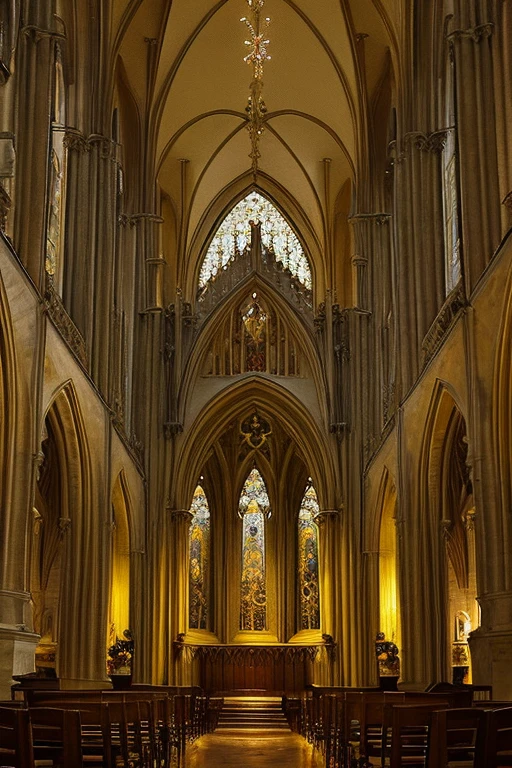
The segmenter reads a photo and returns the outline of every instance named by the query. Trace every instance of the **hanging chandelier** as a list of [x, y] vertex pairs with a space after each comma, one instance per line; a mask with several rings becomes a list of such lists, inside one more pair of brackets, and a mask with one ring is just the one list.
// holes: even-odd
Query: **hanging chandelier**
[[263, 85], [264, 63], [272, 58], [267, 51], [270, 40], [265, 38], [265, 32], [270, 23], [270, 18], [262, 16], [263, 8], [265, 0], [246, 0], [249, 7], [249, 16], [241, 18], [241, 22], [245, 23], [250, 33], [250, 39], [245, 41], [245, 45], [250, 48], [249, 52], [243, 60], [252, 67], [253, 77], [250, 87], [250, 92], [246, 109], [251, 146], [250, 156], [252, 163], [253, 180], [256, 182], [259, 168], [259, 160], [261, 156], [259, 145], [260, 139], [264, 131], [264, 122], [267, 109], [262, 95]]

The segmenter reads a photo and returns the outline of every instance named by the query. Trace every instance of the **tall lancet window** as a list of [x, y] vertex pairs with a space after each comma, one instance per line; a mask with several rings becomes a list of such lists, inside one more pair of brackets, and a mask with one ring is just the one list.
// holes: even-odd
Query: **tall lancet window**
[[320, 623], [318, 556], [318, 528], [314, 520], [319, 511], [317, 495], [313, 485], [309, 485], [302, 500], [298, 521], [298, 579], [300, 595], [300, 615], [301, 629], [320, 629]]
[[266, 627], [266, 607], [267, 603], [265, 561], [265, 519], [270, 516], [270, 504], [264, 481], [258, 470], [254, 468], [250, 473], [243, 487], [239, 502], [239, 514], [242, 519], [242, 560], [240, 628], [244, 630], [264, 631]]
[[194, 629], [207, 629], [209, 617], [209, 572], [210, 550], [210, 513], [207, 499], [203, 489], [199, 484], [195, 490], [190, 511], [192, 512], [193, 516], [189, 532], [190, 556], [189, 587], [189, 628]]

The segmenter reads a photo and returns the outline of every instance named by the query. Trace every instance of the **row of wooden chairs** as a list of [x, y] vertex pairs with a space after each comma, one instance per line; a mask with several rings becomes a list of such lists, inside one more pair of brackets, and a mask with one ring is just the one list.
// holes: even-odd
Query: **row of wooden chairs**
[[36, 765], [75, 766], [85, 765], [112, 768], [127, 766], [138, 768], [174, 765], [180, 767], [184, 764], [186, 745], [214, 728], [221, 704], [199, 693], [172, 693], [148, 686], [146, 690], [126, 692], [48, 691], [30, 696], [30, 701], [0, 702], [0, 765], [24, 768]]
[[[284, 708], [292, 728], [306, 737], [325, 758], [325, 765], [334, 768], [356, 765], [388, 765], [391, 758], [391, 748], [393, 744], [393, 766], [412, 765], [425, 765], [429, 719], [433, 711], [451, 709], [464, 710], [472, 707], [473, 691], [469, 688], [460, 690], [452, 687], [448, 687], [441, 693], [405, 692], [384, 692], [374, 689], [332, 688], [306, 691], [298, 701], [296, 697], [287, 697], [284, 702]], [[413, 708], [425, 722], [408, 726], [404, 723], [402, 730], [393, 729], [391, 720], [394, 712], [404, 711], [402, 718], [411, 713]], [[397, 736], [403, 732], [406, 736]], [[481, 707], [485, 702], [479, 701]]]

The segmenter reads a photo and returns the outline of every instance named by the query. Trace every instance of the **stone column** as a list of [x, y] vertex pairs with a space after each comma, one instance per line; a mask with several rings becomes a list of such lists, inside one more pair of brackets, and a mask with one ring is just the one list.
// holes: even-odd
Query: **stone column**
[[362, 656], [362, 663], [363, 685], [377, 685], [377, 666], [375, 656], [375, 646], [374, 641], [377, 633], [380, 629], [379, 622], [380, 609], [379, 590], [379, 551], [364, 551], [362, 559], [362, 583], [363, 589], [362, 598], [363, 606], [362, 617], [363, 625], [366, 631], [361, 641], [364, 645]]
[[368, 354], [374, 368], [374, 374], [371, 382], [374, 386], [369, 403], [369, 428], [373, 434], [379, 435], [394, 410], [395, 363], [394, 292], [394, 266], [392, 262], [391, 233], [391, 215], [386, 213], [360, 213], [351, 217], [350, 221], [353, 227], [356, 246], [364, 256], [353, 257], [352, 262], [358, 271], [357, 280], [357, 309], [371, 312], [368, 340]]
[[[111, 343], [115, 241], [117, 225], [116, 215], [117, 175], [116, 144], [108, 138], [95, 133], [87, 137], [75, 130], [67, 130], [64, 141], [67, 151], [67, 182], [63, 296], [64, 305], [85, 339], [89, 353], [91, 375], [106, 399], [110, 396], [110, 347]], [[77, 285], [81, 285], [81, 290], [76, 290]]]
[[170, 602], [169, 620], [170, 626], [170, 647], [168, 651], [173, 661], [169, 665], [172, 676], [171, 684], [187, 684], [190, 673], [190, 667], [185, 660], [175, 659], [173, 643], [177, 640], [178, 636], [186, 634], [188, 627], [188, 586], [189, 572], [188, 568], [189, 560], [189, 530], [193, 515], [189, 510], [181, 509], [169, 510], [171, 524], [170, 529], [170, 540], [169, 555], [171, 567], [172, 580], [169, 586]]
[[445, 300], [445, 261], [443, 195], [440, 155], [446, 142], [447, 132], [442, 130], [427, 134], [417, 131], [406, 134], [403, 144], [403, 151], [397, 158], [395, 166], [396, 188], [396, 210], [401, 212], [397, 225], [397, 263], [398, 341], [400, 345], [401, 393], [407, 392], [421, 370], [422, 362], [422, 341]]
[[151, 657], [154, 652], [152, 641], [151, 626], [148, 615], [151, 610], [151, 606], [147, 600], [146, 563], [146, 554], [144, 550], [131, 550], [130, 555], [130, 626], [134, 641], [134, 661], [132, 673], [134, 682], [151, 682]]
[[344, 653], [344, 639], [342, 633], [341, 611], [342, 607], [342, 586], [337, 573], [337, 566], [340, 556], [340, 529], [341, 509], [326, 509], [319, 512], [315, 517], [315, 521], [319, 527], [319, 566], [320, 588], [320, 605], [321, 627], [323, 634], [331, 636], [337, 644], [336, 655], [336, 661], [333, 666], [332, 661], [324, 660], [312, 668], [316, 678], [314, 682], [323, 685], [335, 685], [335, 667], [340, 668], [340, 654]]
[[[493, 17], [478, 18], [484, 5], [473, 13], [469, 0], [454, 14], [454, 23], [457, 27], [449, 35], [455, 63], [456, 89], [457, 100], [456, 105], [460, 177], [462, 238], [462, 252], [467, 296], [471, 294], [478, 280], [500, 242], [501, 236], [500, 184], [499, 180], [496, 113], [505, 109], [493, 87], [493, 59], [499, 57], [495, 35], [495, 25]], [[510, 125], [504, 129], [510, 134]], [[470, 27], [462, 26], [469, 23]]]
[[163, 271], [166, 265], [166, 261], [160, 254], [160, 248], [161, 226], [164, 220], [155, 213], [140, 213], [130, 216], [130, 220], [136, 227], [137, 251], [144, 255], [144, 278], [145, 292], [142, 296], [144, 303], [144, 311], [149, 312], [156, 310], [160, 311], [163, 307]]
[[16, 168], [16, 187], [14, 199], [14, 246], [37, 287], [42, 289], [43, 285], [46, 232], [46, 206], [49, 140], [51, 125], [50, 108], [54, 68], [54, 41], [57, 35], [51, 28], [52, 21], [49, 3], [33, 3], [25, 4], [29, 14], [20, 33], [18, 46], [16, 80], [17, 85]]

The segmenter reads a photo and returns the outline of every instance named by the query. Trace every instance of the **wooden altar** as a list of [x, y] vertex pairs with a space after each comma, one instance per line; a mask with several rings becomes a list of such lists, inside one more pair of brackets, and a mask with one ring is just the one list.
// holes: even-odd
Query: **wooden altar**
[[313, 683], [312, 665], [325, 654], [328, 658], [335, 647], [331, 644], [305, 645], [282, 644], [250, 645], [223, 644], [209, 645], [191, 645], [184, 643], [175, 643], [175, 650], [187, 662], [197, 662], [199, 669], [199, 684], [207, 693], [238, 694], [259, 692], [266, 695], [282, 695], [287, 692], [300, 691], [308, 684]]

